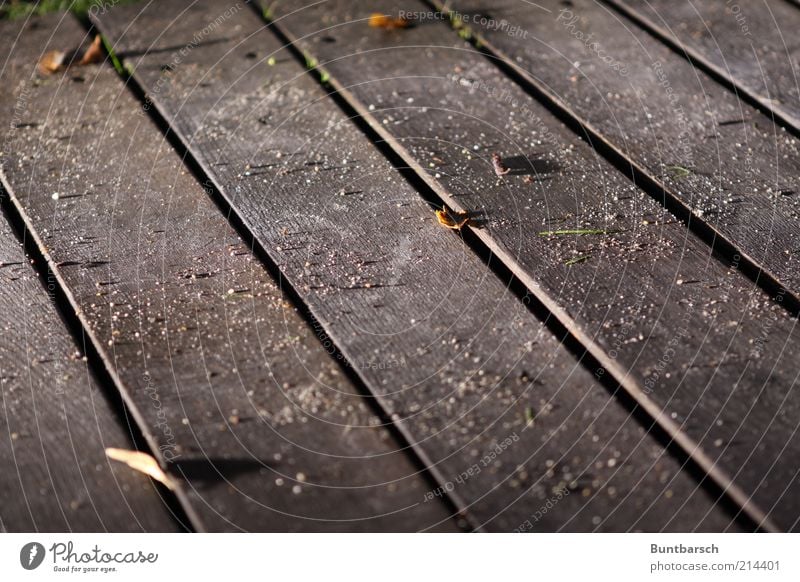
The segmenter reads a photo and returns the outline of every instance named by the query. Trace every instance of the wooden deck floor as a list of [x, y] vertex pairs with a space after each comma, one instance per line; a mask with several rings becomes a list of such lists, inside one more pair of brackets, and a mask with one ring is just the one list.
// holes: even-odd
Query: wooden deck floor
[[[85, 21], [67, 13], [0, 22], [1, 221], [0, 225], [0, 385], [4, 402], [0, 422], [0, 531], [790, 531], [800, 529], [799, 332], [800, 296], [800, 94], [798, 82], [800, 6], [784, 0], [727, 6], [717, 2], [452, 0], [379, 0], [369, 3], [329, 0], [298, 11], [288, 2], [161, 1], [96, 8]], [[142, 450], [166, 473], [166, 486], [104, 456], [108, 447]], [[42, 58], [87, 47], [98, 33], [104, 41], [103, 61], [41, 71]], [[460, 229], [446, 229], [435, 216], [443, 206], [474, 217]], [[378, 27], [373, 12], [400, 18]]]

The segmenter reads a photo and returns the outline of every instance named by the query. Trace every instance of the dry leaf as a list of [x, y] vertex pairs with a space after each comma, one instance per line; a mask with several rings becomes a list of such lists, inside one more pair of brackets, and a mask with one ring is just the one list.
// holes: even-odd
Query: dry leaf
[[102, 40], [100, 35], [96, 35], [94, 40], [85, 52], [78, 64], [81, 65], [85, 65], [100, 62], [104, 60], [104, 55], [102, 45]]
[[403, 18], [395, 18], [379, 13], [372, 13], [369, 19], [369, 27], [382, 28], [388, 30], [399, 28], [405, 28], [409, 26], [409, 21]]
[[458, 212], [449, 210], [445, 207], [442, 208], [444, 209], [435, 211], [436, 216], [439, 223], [444, 226], [451, 229], [460, 230], [463, 226], [472, 223], [468, 212]]
[[60, 70], [64, 67], [64, 63], [66, 56], [65, 52], [57, 50], [53, 50], [44, 54], [38, 62], [38, 68], [41, 73], [46, 75], [51, 74]]
[[145, 453], [123, 449], [111, 448], [106, 448], [105, 450], [107, 457], [113, 460], [124, 463], [134, 470], [141, 472], [160, 482], [171, 490], [174, 490], [174, 483], [171, 478], [166, 475], [153, 457]]
[[[57, 50], [53, 50], [46, 53], [42, 56], [38, 63], [38, 69], [41, 74], [48, 75], [65, 69], [74, 65], [82, 66], [94, 63], [101, 62], [104, 58], [104, 54], [102, 46], [102, 40], [100, 35], [96, 35], [91, 45], [83, 52], [74, 50], [68, 52]], [[79, 60], [77, 55], [81, 55]]]

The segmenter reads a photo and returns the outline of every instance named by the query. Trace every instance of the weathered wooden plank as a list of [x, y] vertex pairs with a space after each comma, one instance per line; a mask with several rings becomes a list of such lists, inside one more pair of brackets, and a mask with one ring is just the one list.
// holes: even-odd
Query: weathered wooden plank
[[[315, 58], [330, 82], [449, 204], [485, 214], [488, 224], [475, 232], [565, 324], [632, 395], [718, 480], [743, 488], [734, 497], [755, 516], [761, 507], [785, 528], [795, 527], [800, 509], [793, 459], [800, 448], [793, 411], [800, 407], [796, 387], [800, 346], [795, 320], [765, 294], [735, 270], [737, 265], [722, 265], [702, 242], [626, 179], [476, 51], [446, 33], [445, 24], [431, 19], [412, 28], [388, 31], [367, 27], [369, 12], [425, 11], [422, 3], [385, 1], [359, 6], [331, 0], [290, 16], [273, 4], [274, 19], [311, 58]], [[500, 151], [512, 172], [500, 179], [492, 169], [491, 154]], [[550, 231], [582, 229], [583, 235], [541, 235]]]
[[[741, 267], [773, 289], [785, 285], [787, 303], [797, 313], [800, 294], [800, 232], [796, 229], [800, 200], [796, 193], [800, 176], [800, 142], [783, 129], [660, 42], [610, 10], [590, 0], [579, 0], [566, 7], [554, 0], [548, 0], [532, 5], [505, 0], [492, 4], [491, 17], [513, 22], [528, 36], [522, 42], [499, 30], [484, 30], [479, 33], [485, 44], [519, 73], [557, 108], [581, 123], [594, 141], [635, 171], [642, 180], [651, 182], [650, 190], [694, 224], [710, 240], [735, 247], [726, 254], [739, 253]], [[450, 4], [469, 18], [487, 7], [479, 0], [467, 0]]]
[[[79, 45], [85, 33], [70, 16], [29, 22], [0, 81], [2, 103], [26, 100], [16, 130], [6, 142], [1, 169], [18, 211], [28, 220], [106, 364], [171, 474], [184, 477], [185, 500], [200, 530], [412, 530], [428, 528], [454, 529], [445, 507], [437, 503], [419, 503], [428, 486], [318, 338], [228, 222], [109, 65], [78, 68], [34, 82], [30, 74], [43, 49]], [[2, 123], [10, 123], [7, 109]]]
[[[126, 61], [150, 98], [296, 289], [365, 382], [473, 523], [493, 530], [532, 529], [541, 530], [712, 529], [729, 527], [729, 520], [665, 453], [456, 235], [436, 224], [431, 209], [341, 111], [251, 11], [240, 11], [220, 20], [227, 6], [205, 0], [191, 4], [168, 1], [148, 9], [119, 8], [100, 18], [100, 26]], [[183, 52], [199, 29], [207, 31], [202, 40]]]
[[796, 37], [800, 22], [800, 11], [783, 0], [762, 0], [755, 2], [716, 2], [712, 0], [673, 1], [663, 0], [607, 0], [610, 4], [659, 37], [671, 43], [690, 57], [694, 63], [700, 64], [734, 85], [740, 93], [749, 97], [796, 130], [800, 132], [800, 87], [797, 82], [800, 71], [800, 47]]
[[[0, 382], [2, 405], [0, 419], [0, 532], [106, 531], [129, 532], [176, 532], [179, 527], [161, 493], [145, 476], [109, 463], [103, 450], [109, 446], [132, 448], [132, 439], [125, 419], [118, 417], [114, 407], [99, 388], [78, 347], [69, 333], [4, 215], [0, 214]], [[0, 22], [0, 34], [4, 37], [11, 27]]]

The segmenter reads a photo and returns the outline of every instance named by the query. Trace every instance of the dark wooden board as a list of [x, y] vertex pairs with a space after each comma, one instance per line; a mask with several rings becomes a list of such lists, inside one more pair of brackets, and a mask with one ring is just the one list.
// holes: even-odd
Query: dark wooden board
[[760, 0], [740, 3], [718, 2], [711, 0], [608, 0], [608, 2], [655, 34], [674, 43], [696, 63], [701, 64], [735, 85], [737, 90], [749, 96], [786, 123], [800, 131], [800, 46], [796, 33], [800, 27], [800, 10], [783, 0]]
[[[448, 39], [446, 24], [431, 20], [408, 29], [388, 31], [368, 28], [366, 20], [372, 10], [389, 14], [425, 9], [421, 3], [384, 1], [363, 6], [331, 1], [288, 16], [278, 6], [271, 7], [276, 21], [319, 65], [334, 86], [444, 199], [464, 210], [482, 211], [489, 221], [475, 233], [504, 261], [622, 384], [718, 480], [741, 487], [736, 498], [757, 516], [759, 505], [786, 529], [794, 527], [800, 511], [794, 463], [800, 442], [796, 436], [797, 418], [790, 412], [800, 407], [796, 386], [800, 345], [795, 320], [735, 269], [722, 265], [706, 246], [525, 93], [482, 56], [452, 34]], [[605, 236], [539, 236], [541, 232], [559, 229], [600, 229], [613, 233]], [[502, 179], [495, 175], [489, 158], [500, 151], [513, 171]], [[566, 265], [586, 255], [587, 261]]]
[[[79, 68], [32, 82], [29, 75], [42, 49], [80, 45], [85, 33], [72, 17], [30, 21], [22, 34], [27, 41], [16, 46], [0, 83], [0, 98], [4, 104], [24, 99], [22, 116], [3, 148], [2, 171], [16, 208], [31, 226], [110, 371], [165, 465], [174, 475], [183, 476], [183, 500], [200, 530], [325, 531], [455, 529], [443, 503], [419, 503], [429, 486], [319, 340], [194, 177], [109, 64]], [[5, 109], [2, 122], [8, 126], [10, 113]]]
[[[113, 406], [99, 388], [84, 360], [81, 348], [74, 342], [4, 215], [0, 213], [0, 389], [3, 398], [0, 416], [0, 532], [174, 532], [180, 529], [161, 493], [147, 477], [107, 460], [105, 447], [132, 448], [132, 441], [126, 419], [118, 416]], [[0, 35], [10, 34], [13, 28], [0, 22]]]
[[524, 42], [498, 31], [475, 29], [489, 49], [505, 60], [558, 107], [579, 121], [594, 138], [630, 164], [639, 174], [653, 182], [654, 195], [662, 196], [661, 187], [667, 190], [667, 203], [675, 205], [709, 235], [734, 246], [741, 257], [742, 267], [764, 269], [760, 276], [770, 285], [784, 285], [795, 310], [800, 296], [800, 232], [796, 227], [800, 213], [800, 142], [765, 116], [663, 44], [614, 11], [591, 0], [575, 0], [568, 9], [555, 0], [529, 4], [506, 0], [492, 3], [490, 8], [483, 0], [452, 2], [451, 7], [469, 15], [487, 12], [497, 19], [508, 19], [528, 34]]
[[[710, 503], [705, 494], [596, 381], [454, 233], [436, 224], [431, 209], [353, 124], [252, 11], [240, 11], [222, 20], [226, 5], [201, 0], [188, 8], [181, 2], [160, 2], [157, 9], [117, 8], [100, 18], [100, 27], [122, 55], [151, 100], [284, 273], [358, 373], [473, 524], [501, 532], [526, 527], [537, 530], [718, 529], [729, 527], [730, 518]], [[220, 23], [174, 67], [167, 67], [193, 35], [215, 21]], [[557, 494], [566, 485], [570, 495]]]

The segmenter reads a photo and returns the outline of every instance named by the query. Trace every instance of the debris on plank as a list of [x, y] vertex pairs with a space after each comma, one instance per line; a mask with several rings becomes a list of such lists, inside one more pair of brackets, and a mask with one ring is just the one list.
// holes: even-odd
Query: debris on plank
[[172, 479], [166, 475], [157, 462], [153, 457], [145, 453], [138, 451], [113, 448], [106, 448], [105, 451], [108, 458], [120, 462], [124, 463], [131, 468], [145, 474], [164, 485], [170, 490], [174, 490], [175, 485]]
[[560, 229], [558, 230], [554, 230], [542, 231], [538, 233], [541, 237], [572, 235], [580, 236], [595, 235], [601, 235], [614, 234], [615, 231], [611, 231], [606, 229]]
[[435, 212], [438, 222], [442, 225], [450, 229], [459, 230], [466, 225], [472, 225], [472, 220], [469, 212], [459, 212], [448, 209], [444, 207], [440, 210], [436, 210]]
[[407, 28], [410, 24], [410, 22], [404, 18], [397, 18], [378, 13], [371, 14], [368, 22], [370, 27], [377, 28], [381, 28], [387, 30], [392, 30], [402, 28]]
[[102, 40], [100, 35], [96, 35], [90, 46], [85, 50], [78, 49], [70, 51], [52, 50], [45, 53], [38, 62], [38, 69], [41, 74], [48, 75], [64, 70], [72, 66], [84, 66], [102, 61], [104, 57], [102, 46]]
[[491, 159], [495, 174], [499, 177], [501, 177], [509, 173], [510, 169], [503, 162], [501, 156], [497, 153], [492, 153]]

